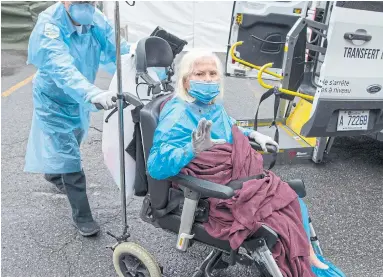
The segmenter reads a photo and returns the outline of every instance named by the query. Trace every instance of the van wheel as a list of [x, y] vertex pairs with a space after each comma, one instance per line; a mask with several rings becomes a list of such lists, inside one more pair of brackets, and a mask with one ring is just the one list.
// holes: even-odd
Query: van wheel
[[139, 245], [135, 243], [131, 242], [125, 242], [120, 244], [114, 249], [113, 256], [113, 262], [116, 272], [119, 277], [162, 277], [161, 271], [157, 263], [153, 257], [149, 252]]

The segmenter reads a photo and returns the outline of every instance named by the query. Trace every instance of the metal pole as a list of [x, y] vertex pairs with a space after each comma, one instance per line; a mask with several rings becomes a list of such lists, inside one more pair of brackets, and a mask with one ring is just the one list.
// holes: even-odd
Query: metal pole
[[124, 131], [123, 96], [122, 91], [121, 68], [120, 40], [120, 29], [119, 6], [119, 2], [115, 0], [115, 27], [116, 49], [116, 56], [117, 78], [117, 101], [118, 113], [119, 135], [119, 140], [120, 162], [120, 175], [121, 193], [122, 213], [124, 228], [125, 229], [127, 225], [126, 206], [126, 201], [125, 178], [125, 168], [124, 151], [125, 153], [124, 144]]

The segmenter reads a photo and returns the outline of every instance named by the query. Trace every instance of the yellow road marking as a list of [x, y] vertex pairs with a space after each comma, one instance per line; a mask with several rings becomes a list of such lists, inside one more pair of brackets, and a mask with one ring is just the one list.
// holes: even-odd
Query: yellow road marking
[[30, 82], [31, 82], [35, 74], [33, 74], [33, 75], [18, 83], [7, 90], [3, 92], [2, 93], [2, 97], [7, 97], [14, 92], [20, 88], [24, 86]]

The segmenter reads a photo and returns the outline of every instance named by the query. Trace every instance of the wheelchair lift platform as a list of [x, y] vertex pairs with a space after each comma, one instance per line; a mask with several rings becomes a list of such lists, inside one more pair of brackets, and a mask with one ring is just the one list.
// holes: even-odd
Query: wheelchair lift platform
[[[277, 122], [277, 126], [279, 131], [279, 142], [280, 150], [277, 156], [276, 164], [282, 165], [287, 164], [296, 164], [307, 163], [311, 162], [315, 145], [310, 144], [310, 140], [306, 141], [308, 138], [303, 137], [295, 132], [288, 126], [282, 122]], [[263, 134], [269, 136], [273, 138], [275, 131], [275, 127], [270, 127], [271, 122], [267, 123], [259, 123], [258, 131]], [[253, 128], [254, 124], [254, 120], [238, 120], [237, 122], [238, 126], [244, 127]], [[267, 164], [271, 163], [272, 158], [270, 153], [265, 153], [261, 151], [265, 162]], [[311, 138], [311, 144], [313, 141]]]

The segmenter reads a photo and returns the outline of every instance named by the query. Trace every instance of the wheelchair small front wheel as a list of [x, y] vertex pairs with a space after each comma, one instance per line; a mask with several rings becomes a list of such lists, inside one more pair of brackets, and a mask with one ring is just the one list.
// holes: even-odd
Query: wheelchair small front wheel
[[149, 252], [139, 245], [135, 243], [131, 242], [125, 242], [116, 246], [113, 253], [113, 262], [116, 272], [119, 277], [162, 277], [161, 271], [157, 263], [154, 258]]

